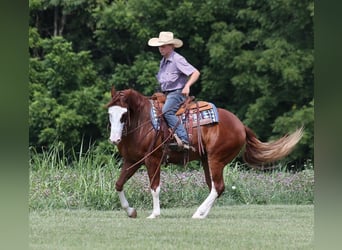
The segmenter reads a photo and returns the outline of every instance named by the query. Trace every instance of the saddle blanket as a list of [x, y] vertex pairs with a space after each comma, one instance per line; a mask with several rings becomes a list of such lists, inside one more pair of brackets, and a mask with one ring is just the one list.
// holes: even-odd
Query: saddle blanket
[[[210, 102], [211, 108], [206, 110], [200, 111], [198, 115], [197, 116], [196, 110], [190, 110], [190, 111], [187, 117], [185, 113], [184, 113], [178, 116], [179, 120], [180, 118], [183, 125], [184, 124], [187, 128], [187, 124], [188, 124], [190, 119], [192, 119], [192, 127], [194, 127], [198, 126], [198, 122], [197, 119], [199, 116], [199, 122], [200, 126], [219, 122], [219, 118], [217, 109], [215, 105], [211, 103]], [[151, 103], [151, 121], [153, 126], [155, 130], [159, 130], [160, 128], [160, 119], [157, 115], [157, 111], [153, 104], [152, 100]]]

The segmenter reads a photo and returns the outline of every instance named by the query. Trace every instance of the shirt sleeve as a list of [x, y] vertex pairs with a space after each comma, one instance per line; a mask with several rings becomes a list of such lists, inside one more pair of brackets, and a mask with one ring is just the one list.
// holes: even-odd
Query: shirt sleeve
[[176, 61], [176, 65], [178, 69], [179, 70], [184, 74], [187, 76], [191, 75], [196, 69], [196, 68], [189, 63], [188, 62], [183, 56], [179, 56], [175, 61]]

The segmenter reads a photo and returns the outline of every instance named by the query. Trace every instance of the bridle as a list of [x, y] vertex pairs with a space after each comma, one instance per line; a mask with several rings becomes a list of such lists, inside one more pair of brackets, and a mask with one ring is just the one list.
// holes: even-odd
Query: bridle
[[[114, 95], [111, 101], [106, 105], [107, 107], [108, 108], [117, 104], [117, 102], [119, 102], [119, 106], [127, 108], [127, 116], [126, 121], [123, 121], [124, 124], [123, 135], [127, 136], [128, 135], [139, 129], [147, 124], [151, 122], [150, 119], [147, 120], [138, 126], [128, 131], [128, 127], [129, 127], [131, 122], [130, 119], [130, 110], [127, 104], [125, 103], [124, 98], [126, 97], [124, 92], [119, 90], [115, 96]], [[157, 115], [157, 117], [161, 117], [169, 110], [163, 112], [159, 112], [161, 113]], [[153, 129], [153, 127], [152, 126], [148, 133], [150, 133]], [[110, 124], [108, 124], [107, 129], [107, 131], [110, 126]], [[147, 97], [150, 99], [153, 97], [151, 96], [152, 97]]]
[[[122, 136], [126, 136], [132, 133], [151, 122], [150, 118], [143, 122], [138, 126], [132, 129], [128, 130], [129, 127], [131, 123], [130, 116], [130, 110], [127, 104], [126, 102], [125, 104], [124, 98], [126, 97], [123, 91], [118, 91], [118, 92], [107, 105], [107, 108], [111, 106], [118, 105], [119, 102], [119, 106], [127, 108], [127, 112], [126, 119], [127, 120], [123, 121], [124, 125]], [[154, 141], [150, 148], [150, 152], [145, 155], [144, 157], [127, 168], [127, 171], [142, 163], [142, 162], [166, 144], [170, 139], [173, 135], [175, 128], [173, 128], [173, 131], [157, 146], [153, 148], [154, 145], [159, 135], [159, 131], [156, 133]], [[163, 160], [164, 160], [166, 153], [165, 149], [164, 151], [163, 149], [163, 154], [161, 158], [155, 173], [152, 179], [154, 179], [157, 172], [161, 165]], [[156, 115], [158, 116], [156, 117], [161, 117], [169, 110], [163, 112], [159, 112], [161, 113]], [[150, 133], [154, 130], [153, 126], [151, 124], [151, 128], [149, 130], [146, 134], [146, 135]], [[149, 97], [150, 100], [153, 97]]]

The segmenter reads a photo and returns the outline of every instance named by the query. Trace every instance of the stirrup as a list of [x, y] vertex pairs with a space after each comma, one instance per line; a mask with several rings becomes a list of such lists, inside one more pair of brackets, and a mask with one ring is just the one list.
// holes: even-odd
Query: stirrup
[[183, 143], [182, 148], [185, 150], [189, 150], [191, 147], [189, 144], [185, 143]]
[[174, 137], [179, 148], [182, 148], [183, 147], [183, 143], [181, 139], [176, 135], [178, 134], [173, 134]]
[[187, 145], [184, 147], [185, 144], [182, 141], [176, 134], [173, 134], [173, 136], [175, 140], [175, 142], [172, 142], [168, 144], [169, 148], [172, 150], [174, 150], [179, 152], [185, 150], [188, 150], [186, 149], [190, 147]]
[[[177, 135], [178, 134], [175, 134], [173, 135], [175, 139], [177, 144], [178, 150], [183, 151], [187, 151], [191, 149], [191, 150], [195, 152], [196, 151], [194, 147], [192, 146], [187, 142], [183, 142]], [[170, 144], [171, 147], [176, 145], [172, 145]]]

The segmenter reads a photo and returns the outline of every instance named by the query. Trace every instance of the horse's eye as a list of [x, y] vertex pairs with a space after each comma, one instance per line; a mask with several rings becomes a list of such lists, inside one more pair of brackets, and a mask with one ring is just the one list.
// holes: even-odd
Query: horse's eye
[[127, 117], [127, 112], [125, 113], [121, 116], [120, 122], [122, 122], [122, 123], [126, 121]]

